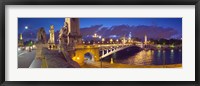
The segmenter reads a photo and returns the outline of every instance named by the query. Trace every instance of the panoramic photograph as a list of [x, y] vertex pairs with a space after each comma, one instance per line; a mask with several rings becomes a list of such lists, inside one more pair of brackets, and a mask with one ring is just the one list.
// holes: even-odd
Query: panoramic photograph
[[72, 18], [68, 17], [64, 18], [33, 18], [18, 18], [18, 38], [17, 50], [18, 68], [182, 68], [182, 18], [116, 18]]

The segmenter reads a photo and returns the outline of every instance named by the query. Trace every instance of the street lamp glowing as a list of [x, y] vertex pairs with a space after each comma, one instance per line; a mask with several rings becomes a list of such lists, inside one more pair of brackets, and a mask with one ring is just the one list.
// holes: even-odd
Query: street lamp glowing
[[95, 38], [99, 37], [98, 36], [96, 33], [92, 36]]
[[174, 51], [172, 48], [171, 52], [173, 53]]
[[28, 29], [28, 26], [25, 26], [25, 29]]
[[102, 38], [102, 42], [106, 41], [104, 40], [106, 39]]
[[112, 41], [114, 40], [110, 39], [110, 43], [112, 43]]

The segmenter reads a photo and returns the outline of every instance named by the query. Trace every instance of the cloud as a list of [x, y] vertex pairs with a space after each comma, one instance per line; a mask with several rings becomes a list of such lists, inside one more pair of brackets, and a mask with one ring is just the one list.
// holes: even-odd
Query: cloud
[[98, 28], [100, 28], [104, 25], [94, 25], [92, 26], [83, 28], [82, 27], [80, 31], [82, 32], [82, 35], [86, 36], [87, 35], [91, 35], [95, 33], [99, 30], [101, 30]]
[[137, 26], [123, 25], [117, 25], [109, 27], [103, 27], [103, 25], [93, 25], [93, 26], [85, 28], [81, 28], [81, 32], [83, 36], [90, 35], [94, 35], [92, 34], [96, 33], [103, 36], [104, 37], [108, 37], [113, 35], [122, 36], [128, 36], [128, 35], [131, 31], [132, 35], [132, 36], [140, 38], [144, 38], [144, 35], [147, 35], [149, 39], [150, 38], [158, 39], [161, 38], [170, 38], [175, 36], [173, 35], [177, 35], [180, 34], [176, 29], [168, 27], [154, 26], [141, 25]]
[[[91, 25], [93, 26], [82, 28], [80, 29], [82, 37], [85, 38], [90, 37], [95, 33], [102, 36], [103, 37], [120, 37], [125, 36], [127, 37], [131, 31], [131, 35], [135, 37], [137, 37], [141, 39], [144, 39], [144, 35], [147, 35], [149, 40], [149, 38], [152, 38], [156, 39], [165, 38], [182, 38], [182, 33], [179, 33], [176, 29], [168, 27], [168, 28], [157, 26], [153, 26], [141, 25], [137, 26], [123, 25], [117, 25], [109, 27], [105, 27], [102, 25]], [[36, 39], [37, 33], [36, 35], [37, 30], [35, 30], [35, 32], [31, 30], [26, 30], [23, 34], [23, 38], [28, 40], [31, 39]], [[55, 31], [55, 36], [57, 40], [58, 37], [59, 31]], [[49, 34], [47, 34], [47, 39], [49, 36]], [[18, 35], [20, 34], [19, 32]]]

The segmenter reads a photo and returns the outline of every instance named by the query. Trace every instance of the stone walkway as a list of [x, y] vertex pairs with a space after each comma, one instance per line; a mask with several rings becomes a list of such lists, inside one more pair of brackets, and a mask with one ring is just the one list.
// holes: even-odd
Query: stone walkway
[[41, 68], [42, 62], [42, 60], [40, 59], [34, 59], [30, 66], [28, 67], [31, 68]]
[[35, 57], [35, 50], [34, 50], [30, 52], [26, 51], [19, 51], [18, 54], [18, 68], [29, 68], [29, 67], [31, 64]]
[[58, 50], [49, 50], [45, 48], [43, 50], [44, 57], [45, 55], [46, 62], [48, 66], [48, 68], [74, 68], [73, 65], [69, 64], [71, 63], [67, 61], [62, 53], [59, 53]]

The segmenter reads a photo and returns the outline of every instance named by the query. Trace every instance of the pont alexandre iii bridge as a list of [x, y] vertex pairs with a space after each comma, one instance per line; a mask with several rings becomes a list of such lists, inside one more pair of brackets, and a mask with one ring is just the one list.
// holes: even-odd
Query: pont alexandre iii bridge
[[[93, 44], [87, 45], [83, 44], [82, 39], [82, 37], [80, 33], [79, 23], [79, 19], [77, 18], [66, 18], [64, 24], [64, 25], [60, 30], [58, 38], [59, 44], [55, 44], [54, 25], [50, 26], [50, 31], [49, 29], [50, 35], [49, 34], [50, 37], [47, 43], [46, 38], [46, 33], [43, 27], [38, 30], [37, 37], [38, 41], [36, 45], [37, 49], [36, 50], [36, 59], [41, 59], [45, 61], [42, 63], [47, 63], [49, 68], [52, 65], [52, 67], [55, 67], [53, 64], [57, 65], [60, 61], [60, 63], [64, 60], [70, 65], [72, 65], [72, 67], [78, 67], [84, 64], [85, 59], [86, 60], [85, 55], [88, 54], [92, 57], [91, 58], [90, 60], [94, 62], [106, 57], [114, 53], [124, 49], [131, 46], [132, 45], [126, 44]], [[60, 58], [59, 62], [58, 59], [58, 58]], [[64, 65], [65, 65], [64, 61], [63, 64]], [[62, 60], [60, 59], [65, 58]]]
[[81, 65], [84, 64], [85, 56], [85, 55], [89, 53], [92, 56], [91, 61], [99, 61], [99, 60], [108, 56], [114, 53], [124, 49], [131, 46], [130, 44], [98, 44], [100, 45], [96, 44], [94, 45], [77, 45], [75, 48], [75, 54], [73, 58], [72, 59], [77, 62]]

